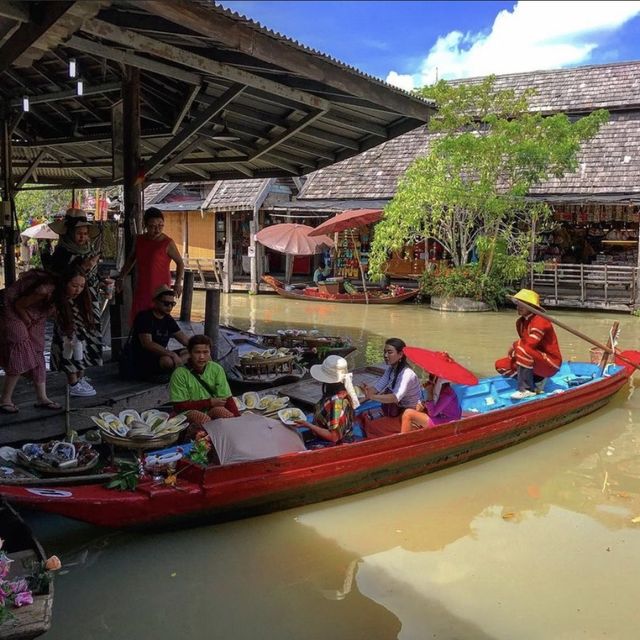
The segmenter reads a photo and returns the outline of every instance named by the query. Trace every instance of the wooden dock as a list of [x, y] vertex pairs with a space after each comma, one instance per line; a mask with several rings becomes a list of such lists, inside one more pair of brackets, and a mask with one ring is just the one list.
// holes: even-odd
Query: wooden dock
[[[70, 427], [78, 432], [94, 427], [89, 417], [101, 411], [111, 411], [116, 413], [128, 408], [142, 410], [155, 407], [168, 401], [168, 385], [119, 379], [117, 363], [109, 363], [99, 367], [95, 367], [85, 370], [97, 392], [96, 396], [84, 398], [74, 397], [70, 399], [70, 412], [69, 417]], [[19, 410], [17, 414], [0, 414], [0, 446], [22, 442], [44, 440], [65, 435], [66, 425], [64, 408], [57, 411], [37, 409], [32, 406], [35, 401], [33, 387], [29, 381], [21, 379], [14, 394], [14, 401]], [[65, 407], [66, 383], [66, 376], [58, 373], [47, 373], [48, 396]]]

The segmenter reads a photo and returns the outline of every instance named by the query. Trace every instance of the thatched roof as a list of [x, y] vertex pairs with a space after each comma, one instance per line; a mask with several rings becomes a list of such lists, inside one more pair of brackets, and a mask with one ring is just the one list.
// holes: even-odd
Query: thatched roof
[[[640, 62], [627, 63], [497, 76], [496, 87], [522, 90], [528, 86], [538, 87], [538, 95], [531, 101], [532, 109], [539, 109], [550, 113], [561, 109], [571, 113], [587, 113], [596, 108], [608, 108], [611, 112], [611, 119], [592, 140], [584, 144], [578, 158], [578, 170], [559, 179], [552, 179], [539, 185], [533, 190], [532, 195], [561, 195], [572, 194], [581, 197], [597, 194], [623, 195], [640, 193]], [[299, 197], [305, 200], [348, 199], [389, 199], [393, 197], [399, 181], [413, 160], [428, 153], [430, 135], [425, 127], [420, 127], [376, 148], [310, 175]]]

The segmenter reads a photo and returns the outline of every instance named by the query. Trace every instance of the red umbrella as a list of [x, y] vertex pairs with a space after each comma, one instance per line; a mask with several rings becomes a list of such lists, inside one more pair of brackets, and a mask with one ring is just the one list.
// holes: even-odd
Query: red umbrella
[[265, 227], [256, 234], [256, 240], [265, 246], [279, 252], [294, 255], [312, 255], [320, 253], [326, 248], [332, 248], [334, 243], [328, 236], [310, 237], [310, 231], [315, 230], [307, 225], [291, 223], [284, 223]]
[[478, 378], [470, 371], [458, 363], [446, 352], [437, 352], [422, 348], [408, 346], [403, 350], [408, 359], [430, 373], [450, 382], [462, 384], [473, 385], [478, 384]]
[[382, 218], [383, 210], [377, 209], [357, 209], [353, 210], [347, 210], [340, 213], [327, 220], [309, 233], [310, 236], [317, 236], [324, 234], [339, 232], [346, 229], [355, 228], [368, 225], [377, 222]]

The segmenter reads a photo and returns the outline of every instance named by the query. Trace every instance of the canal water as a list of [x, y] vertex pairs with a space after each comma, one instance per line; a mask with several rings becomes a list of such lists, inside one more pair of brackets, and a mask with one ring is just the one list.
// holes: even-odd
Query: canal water
[[[631, 386], [618, 393], [606, 408], [553, 432], [461, 466], [364, 494], [232, 523], [156, 533], [133, 533], [103, 530], [57, 517], [31, 513], [29, 519], [48, 552], [60, 555], [64, 566], [57, 580], [53, 626], [46, 640], [158, 639], [173, 638], [294, 639], [511, 640], [636, 639], [640, 628], [640, 524], [632, 521], [640, 515], [640, 396]], [[413, 345], [447, 351], [480, 376], [493, 374], [493, 361], [504, 354], [515, 337], [515, 311], [475, 314], [443, 314], [415, 304], [369, 307], [283, 300], [275, 296], [223, 295], [220, 321], [259, 332], [287, 328], [316, 328], [324, 332], [351, 336], [359, 350], [349, 358], [354, 366], [379, 362], [385, 337], [396, 336]], [[604, 342], [613, 319], [622, 322], [621, 347], [640, 346], [640, 320], [628, 315], [558, 312], [557, 318]], [[560, 329], [558, 334], [565, 359], [588, 359], [589, 345]]]

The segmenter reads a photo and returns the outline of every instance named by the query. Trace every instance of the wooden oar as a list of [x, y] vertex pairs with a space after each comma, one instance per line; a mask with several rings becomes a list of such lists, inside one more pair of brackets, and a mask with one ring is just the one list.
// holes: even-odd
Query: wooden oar
[[515, 304], [520, 305], [529, 311], [546, 319], [556, 325], [612, 355], [616, 357], [623, 362], [632, 366], [636, 369], [640, 370], [640, 365], [622, 356], [618, 350], [601, 343], [551, 316], [541, 309], [528, 304], [512, 296], [508, 296]]

